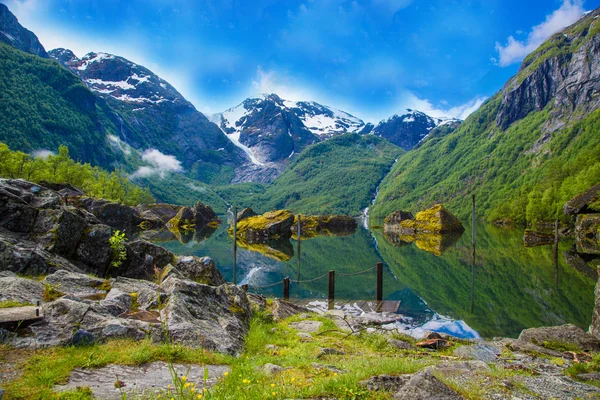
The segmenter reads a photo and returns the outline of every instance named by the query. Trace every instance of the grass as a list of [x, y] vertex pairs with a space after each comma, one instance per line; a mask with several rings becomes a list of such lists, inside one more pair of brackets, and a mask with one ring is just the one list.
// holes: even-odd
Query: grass
[[[358, 382], [372, 376], [384, 374], [394, 375], [415, 373], [450, 356], [455, 347], [433, 352], [418, 350], [400, 350], [388, 344], [385, 335], [362, 333], [350, 335], [338, 329], [332, 319], [313, 314], [308, 318], [323, 323], [318, 332], [312, 333], [312, 340], [300, 340], [290, 323], [302, 320], [298, 315], [276, 323], [265, 312], [256, 312], [252, 320], [244, 351], [239, 358], [178, 345], [154, 344], [150, 341], [116, 340], [87, 347], [65, 347], [24, 351], [0, 345], [0, 365], [13, 354], [22, 354], [20, 365], [22, 376], [4, 385], [7, 399], [88, 399], [92, 396], [86, 387], [59, 394], [52, 392], [53, 385], [66, 383], [71, 371], [76, 368], [99, 368], [108, 364], [139, 365], [155, 361], [184, 363], [229, 365], [232, 369], [212, 388], [203, 392], [199, 383], [187, 382], [185, 377], [173, 376], [173, 387], [159, 398], [191, 399], [216, 399], [332, 398], [345, 399], [391, 399], [392, 393], [367, 391]], [[441, 377], [446, 383], [466, 398], [475, 399], [484, 397], [486, 389], [525, 372], [493, 368], [484, 372], [468, 385], [460, 385]], [[269, 375], [261, 368], [269, 362], [285, 368], [282, 372]], [[340, 351], [344, 354], [319, 356], [323, 348], [332, 348]], [[415, 343], [413, 338], [395, 334], [395, 338]], [[480, 377], [486, 386], [477, 384]], [[323, 366], [335, 366], [336, 371]]]

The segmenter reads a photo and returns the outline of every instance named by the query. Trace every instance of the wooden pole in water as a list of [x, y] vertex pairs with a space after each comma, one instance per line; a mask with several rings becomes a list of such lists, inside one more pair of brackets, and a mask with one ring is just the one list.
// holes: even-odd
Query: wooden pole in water
[[288, 300], [289, 299], [290, 287], [290, 281], [289, 277], [285, 277], [283, 280], [283, 298], [284, 300]]
[[376, 272], [377, 270], [376, 279], [376, 291], [377, 309], [376, 307], [377, 312], [381, 312], [382, 307], [383, 295], [383, 264], [384, 263], [381, 262], [377, 263], [377, 265]]
[[329, 271], [328, 302], [328, 306], [329, 310], [334, 308], [334, 303], [335, 283], [335, 273], [334, 269]]
[[559, 221], [555, 220], [554, 240], [553, 257], [554, 268], [555, 276], [555, 288], [558, 289], [559, 278], [558, 275], [558, 255], [559, 233]]
[[301, 254], [301, 215], [297, 215], [297, 239], [298, 237], [297, 246], [297, 280], [300, 281], [300, 274]]
[[236, 284], [236, 275], [237, 253], [237, 207], [234, 207], [233, 216], [233, 283]]

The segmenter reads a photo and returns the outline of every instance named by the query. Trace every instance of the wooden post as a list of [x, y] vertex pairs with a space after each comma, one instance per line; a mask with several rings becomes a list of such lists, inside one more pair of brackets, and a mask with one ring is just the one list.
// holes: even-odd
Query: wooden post
[[246, 292], [248, 292], [248, 284], [245, 284], [241, 285], [242, 290]]
[[40, 300], [36, 301], [36, 317], [39, 317], [40, 315], [40, 308], [39, 310], [40, 305], [40, 301], [38, 301]]
[[377, 312], [381, 312], [382, 308], [383, 294], [383, 264], [384, 263], [381, 262], [377, 263], [377, 265], [376, 272], [377, 270], [376, 279], [376, 291], [377, 309], [376, 307]]
[[284, 300], [288, 300], [289, 299], [290, 287], [290, 281], [289, 277], [285, 277], [283, 280], [283, 298]]
[[236, 284], [237, 277], [236, 276], [237, 253], [237, 207], [234, 207], [233, 216], [233, 283]]
[[329, 277], [328, 296], [328, 307], [329, 309], [333, 309], [334, 304], [335, 282], [335, 271], [330, 269], [329, 273]]

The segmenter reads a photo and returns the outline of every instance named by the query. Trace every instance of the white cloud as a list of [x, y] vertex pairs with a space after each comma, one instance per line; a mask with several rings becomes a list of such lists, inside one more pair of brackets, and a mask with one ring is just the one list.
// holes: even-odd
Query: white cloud
[[279, 73], [272, 70], [266, 71], [260, 66], [257, 69], [256, 78], [252, 80], [251, 84], [252, 88], [252, 96], [268, 93], [274, 93], [280, 96], [281, 98], [292, 101], [309, 100], [313, 100], [314, 98], [313, 94], [308, 90], [302, 87], [302, 85], [295, 85], [291, 82], [294, 80], [284, 73]]
[[[464, 120], [471, 114], [477, 110], [485, 101], [488, 97], [478, 96], [470, 100], [463, 104], [448, 108], [438, 107], [434, 106], [429, 100], [420, 98], [411, 92], [405, 92], [401, 97], [400, 101], [396, 106], [396, 111], [390, 112], [389, 115], [400, 112], [408, 108], [420, 111], [434, 118], [453, 117]], [[447, 101], [442, 101], [442, 105], [448, 105]]]
[[551, 14], [547, 16], [545, 22], [533, 27], [525, 42], [517, 40], [512, 36], [508, 37], [507, 42], [504, 46], [496, 42], [496, 49], [499, 55], [499, 65], [504, 67], [524, 59], [530, 53], [542, 44], [548, 37], [579, 20], [585, 11], [582, 5], [582, 0], [564, 0], [562, 6]]
[[32, 156], [35, 158], [47, 158], [47, 157], [56, 155], [56, 153], [50, 150], [44, 149], [40, 149], [32, 152]]
[[151, 165], [141, 167], [132, 174], [130, 176], [131, 178], [146, 177], [153, 175], [158, 175], [162, 178], [168, 172], [179, 172], [183, 170], [181, 164], [176, 157], [170, 155], [166, 155], [155, 149], [147, 149], [142, 155], [142, 160]]

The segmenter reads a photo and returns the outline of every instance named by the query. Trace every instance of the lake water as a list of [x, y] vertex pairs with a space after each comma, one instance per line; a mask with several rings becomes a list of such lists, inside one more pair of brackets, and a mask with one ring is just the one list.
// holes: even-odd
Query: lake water
[[[517, 337], [523, 328], [571, 323], [588, 330], [594, 304], [594, 287], [597, 277], [591, 269], [576, 269], [567, 262], [574, 243], [566, 241], [559, 243], [558, 258], [554, 256], [553, 246], [524, 248], [522, 228], [509, 229], [483, 224], [477, 226], [475, 261], [474, 265], [471, 230], [468, 225], [464, 234], [458, 237], [407, 243], [386, 235], [379, 229], [358, 228], [355, 233], [345, 236], [322, 236], [302, 241], [299, 259], [296, 240], [279, 241], [267, 246], [238, 246], [235, 276], [233, 266], [233, 239], [227, 234], [225, 223], [214, 231], [206, 231], [178, 239], [159, 243], [177, 254], [212, 257], [226, 280], [249, 284], [252, 291], [270, 296], [282, 297], [282, 284], [261, 288], [279, 282], [286, 276], [294, 280], [305, 281], [324, 275], [330, 270], [336, 270], [336, 300], [350, 302], [375, 299], [376, 273], [374, 269], [360, 275], [342, 276], [359, 272], [384, 262], [383, 299], [401, 302], [397, 312], [405, 316], [400, 324], [405, 331], [416, 336], [426, 330], [440, 331], [467, 338]], [[327, 299], [328, 283], [326, 278], [291, 286], [291, 298]]]

